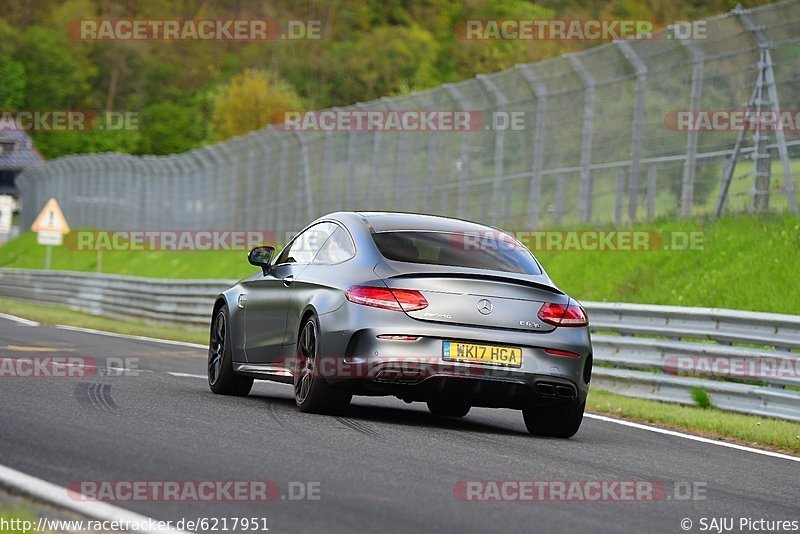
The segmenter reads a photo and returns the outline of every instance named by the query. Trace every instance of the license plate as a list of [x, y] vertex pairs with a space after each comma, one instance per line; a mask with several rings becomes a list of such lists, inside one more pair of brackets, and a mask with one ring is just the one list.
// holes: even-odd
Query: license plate
[[497, 346], [445, 341], [443, 344], [443, 360], [452, 361], [473, 362], [516, 367], [520, 367], [522, 362], [522, 349], [517, 347]]

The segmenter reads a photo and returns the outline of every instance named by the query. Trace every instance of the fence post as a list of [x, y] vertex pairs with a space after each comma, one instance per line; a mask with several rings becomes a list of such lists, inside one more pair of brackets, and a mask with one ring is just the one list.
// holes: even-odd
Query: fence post
[[257, 139], [258, 143], [262, 150], [261, 167], [261, 184], [258, 188], [260, 194], [255, 202], [256, 210], [256, 216], [255, 218], [257, 229], [262, 231], [267, 229], [271, 232], [278, 238], [275, 227], [269, 225], [268, 211], [264, 208], [267, 206], [267, 199], [271, 192], [269, 185], [269, 175], [267, 169], [271, 169], [272, 148], [269, 142], [268, 133], [263, 130], [258, 132]]
[[280, 146], [280, 154], [278, 184], [278, 193], [273, 203], [276, 223], [274, 227], [276, 231], [283, 235], [289, 230], [285, 215], [287, 207], [285, 201], [287, 189], [288, 157], [288, 149], [287, 135], [284, 133], [279, 133], [271, 129], [273, 136], [278, 139]]
[[369, 185], [366, 198], [366, 204], [365, 209], [372, 210], [376, 210], [375, 202], [377, 191], [379, 187], [379, 159], [381, 148], [382, 133], [380, 129], [371, 132], [372, 138], [372, 149], [370, 163], [370, 175], [368, 181]]
[[[464, 130], [461, 134], [459, 177], [458, 188], [457, 211], [458, 218], [466, 218], [466, 203], [467, 181], [469, 177], [469, 155], [468, 132]], [[462, 111], [468, 111], [468, 105], [461, 91], [454, 85], [449, 83], [442, 86], [456, 103]]]
[[[491, 199], [493, 207], [490, 218], [492, 224], [496, 226], [499, 222], [499, 212], [500, 198], [502, 191], [504, 168], [505, 128], [499, 128], [494, 132], [495, 136], [494, 157], [494, 173]], [[496, 111], [501, 113], [505, 111], [507, 100], [501, 91], [489, 76], [480, 74], [475, 77], [479, 83], [489, 96], [490, 94], [496, 107]], [[509, 213], [504, 209], [504, 222], [508, 223]]]
[[623, 170], [620, 170], [617, 175], [616, 179], [615, 188], [615, 226], [621, 226], [622, 220], [622, 207], [624, 200], [624, 196], [625, 174]]
[[332, 190], [332, 165], [331, 161], [332, 155], [331, 141], [333, 133], [329, 130], [324, 132], [323, 137], [322, 176], [322, 194], [320, 199], [321, 203], [320, 208], [322, 213], [326, 213], [335, 211], [334, 204], [332, 204], [333, 193]]
[[565, 56], [582, 82], [584, 89], [584, 100], [581, 155], [580, 166], [579, 209], [581, 222], [586, 223], [590, 222], [592, 207], [592, 180], [591, 157], [592, 135], [594, 111], [595, 81], [589, 72], [581, 62], [577, 55], [569, 54]]
[[647, 219], [651, 221], [655, 218], [655, 209], [657, 186], [657, 169], [656, 165], [651, 165], [648, 172], [647, 195]]
[[[795, 195], [796, 187], [792, 177], [791, 164], [789, 156], [784, 132], [782, 128], [777, 128], [775, 134], [782, 166], [782, 172], [786, 183], [784, 189], [790, 208], [792, 214], [797, 216], [798, 212], [797, 200]], [[767, 66], [766, 79], [767, 89], [774, 111], [779, 115], [780, 108], [773, 68], [771, 56], [771, 52], [769, 49], [765, 51], [768, 64]]]
[[630, 221], [635, 221], [637, 213], [639, 192], [639, 175], [641, 144], [643, 135], [644, 109], [648, 68], [640, 58], [631, 45], [625, 40], [614, 41], [623, 55], [634, 68], [637, 81], [631, 143], [631, 160], [629, 178], [629, 196], [628, 217]]
[[427, 132], [428, 138], [427, 142], [426, 181], [426, 189], [423, 201], [423, 213], [431, 213], [434, 184], [436, 169], [436, 152], [438, 145], [437, 135], [442, 135], [435, 132], [431, 131]]
[[[394, 186], [392, 190], [394, 209], [400, 211], [403, 204], [403, 197], [404, 193], [403, 188], [406, 182], [405, 167], [407, 156], [407, 138], [408, 132], [403, 131], [397, 133], [398, 137], [395, 159]], [[386, 105], [388, 110], [396, 110], [397, 108], [394, 100], [385, 97], [380, 100]]]
[[[687, 133], [686, 157], [684, 161], [681, 194], [681, 214], [685, 217], [690, 217], [692, 213], [693, 197], [695, 184], [698, 131], [692, 128]], [[684, 45], [692, 56], [692, 64], [690, 106], [690, 111], [698, 111], [702, 92], [704, 68], [704, 56], [700, 49], [688, 39], [677, 40]]]
[[[236, 176], [238, 165], [230, 155], [228, 144], [221, 143], [217, 146], [213, 146], [209, 147], [209, 153], [215, 162], [215, 183], [218, 197], [223, 207], [222, 217], [221, 221], [222, 228], [232, 228], [230, 217], [235, 208], [234, 203], [230, 199], [235, 198], [234, 189], [238, 190], [238, 186]], [[228, 165], [233, 165], [230, 171]]]
[[164, 211], [170, 214], [171, 220], [170, 228], [175, 229], [179, 227], [177, 221], [181, 221], [184, 230], [187, 224], [191, 224], [180, 212], [178, 208], [178, 196], [175, 194], [176, 188], [177, 173], [173, 155], [162, 157], [162, 163], [167, 170], [164, 182], [163, 198], [165, 203]]
[[[353, 202], [355, 187], [355, 150], [354, 146], [355, 142], [356, 131], [353, 130], [348, 133], [347, 156], [347, 172], [346, 183], [343, 189], [343, 194], [341, 197], [341, 209], [357, 209]], [[358, 102], [355, 106], [359, 106]], [[351, 204], [348, 206], [348, 202]]]
[[564, 209], [564, 200], [565, 188], [566, 180], [564, 175], [558, 175], [556, 195], [556, 210], [554, 218], [557, 226], [560, 226], [562, 224]]
[[[56, 197], [69, 223], [71, 212], [71, 206], [68, 205], [63, 193], [66, 191], [67, 171], [66, 159], [58, 159], [52, 163], [55, 167], [55, 176], [50, 175], [46, 177], [47, 181], [51, 187], [51, 190], [56, 192], [50, 195]], [[47, 200], [47, 193], [40, 196], [38, 204], [32, 209], [30, 222], [26, 228], [30, 228], [39, 212], [44, 206], [44, 204]]]
[[303, 202], [305, 205], [305, 214], [300, 206], [296, 206], [294, 224], [296, 229], [300, 229], [314, 218], [313, 207], [313, 198], [310, 181], [310, 167], [309, 163], [307, 143], [305, 138], [301, 132], [293, 132], [298, 140], [301, 154], [301, 159], [302, 177], [300, 181], [302, 188]]
[[[750, 11], [739, 4], [733, 10], [745, 30], [754, 35], [762, 52], [759, 67], [763, 74], [762, 81], [766, 89], [767, 95], [761, 94], [763, 101], [759, 103], [758, 109], [760, 109], [760, 104], [769, 102], [774, 112], [779, 115], [780, 108], [773, 68], [771, 53], [774, 44], [764, 31], [762, 26], [757, 25], [750, 15]], [[784, 189], [792, 215], [798, 215], [797, 202], [795, 196], [795, 186], [791, 171], [791, 164], [788, 153], [784, 132], [782, 128], [775, 128], [775, 134], [782, 165], [782, 171], [786, 185]], [[766, 194], [769, 195], [769, 180], [767, 176]], [[754, 187], [764, 189], [764, 184], [758, 185], [754, 183]], [[761, 178], [756, 171], [756, 182]], [[764, 135], [760, 129], [756, 135]]]
[[528, 69], [521, 65], [516, 66], [528, 83], [536, 98], [536, 118], [533, 143], [533, 154], [531, 174], [531, 182], [529, 191], [528, 204], [529, 216], [528, 221], [531, 229], [538, 228], [541, 216], [541, 193], [542, 173], [544, 154], [544, 132], [547, 116], [547, 100], [548, 92], [546, 86]]
[[141, 196], [141, 177], [137, 171], [139, 158], [131, 156], [127, 156], [123, 162], [125, 170], [123, 171], [124, 181], [123, 192], [127, 201], [125, 206], [128, 206], [127, 215], [125, 222], [125, 226], [129, 228], [142, 228], [139, 224], [139, 214], [141, 207], [139, 200]]
[[[349, 189], [348, 198], [353, 205], [348, 209], [371, 209], [364, 206], [368, 200], [372, 183], [373, 176], [367, 176], [366, 186], [356, 182], [355, 178], [357, 175], [355, 166], [363, 161], [358, 157], [356, 157], [356, 145], [367, 144], [358, 140], [358, 132], [354, 131], [351, 138], [353, 142], [352, 152], [350, 152], [348, 157], [352, 156], [350, 170], [350, 179], [348, 182]], [[364, 135], [371, 136], [372, 140], [371, 149], [374, 150], [375, 136], [378, 132], [370, 132], [367, 130]], [[358, 102], [354, 106], [362, 112], [365, 108], [365, 102]], [[368, 172], [371, 172], [372, 166], [372, 157], [370, 159]], [[358, 200], [354, 201], [357, 194]]]
[[172, 197], [174, 217], [184, 222], [187, 228], [193, 229], [197, 229], [197, 219], [194, 215], [191, 205], [192, 197], [192, 186], [186, 179], [186, 173], [184, 169], [184, 163], [187, 157], [171, 155], [167, 159], [167, 164], [172, 170], [170, 194]]
[[102, 227], [99, 223], [99, 203], [98, 203], [100, 179], [100, 172], [98, 172], [98, 164], [96, 155], [88, 155], [84, 162], [86, 177], [86, 187], [83, 195], [85, 199], [86, 213], [84, 220], [88, 226], [97, 228]]

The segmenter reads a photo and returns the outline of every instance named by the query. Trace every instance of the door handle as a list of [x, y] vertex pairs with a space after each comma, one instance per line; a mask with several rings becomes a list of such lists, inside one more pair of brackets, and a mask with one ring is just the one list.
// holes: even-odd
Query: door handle
[[294, 277], [293, 275], [289, 275], [282, 279], [284, 287], [289, 287], [293, 282], [294, 281]]

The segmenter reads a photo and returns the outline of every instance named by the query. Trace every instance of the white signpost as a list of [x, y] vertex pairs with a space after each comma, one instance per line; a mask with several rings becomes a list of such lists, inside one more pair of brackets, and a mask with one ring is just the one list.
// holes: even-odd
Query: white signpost
[[51, 198], [44, 207], [31, 227], [33, 231], [37, 232], [37, 242], [42, 245], [46, 246], [45, 270], [49, 270], [51, 261], [51, 246], [61, 246], [63, 243], [63, 235], [69, 233], [70, 229], [64, 216], [55, 198]]
[[0, 195], [0, 246], [5, 241], [6, 237], [10, 235], [12, 228], [12, 222], [14, 206], [14, 199], [9, 195]]

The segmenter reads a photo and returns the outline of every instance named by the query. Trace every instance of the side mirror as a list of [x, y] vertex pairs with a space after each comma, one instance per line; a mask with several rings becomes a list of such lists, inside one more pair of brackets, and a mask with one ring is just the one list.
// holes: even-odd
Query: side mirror
[[275, 251], [275, 248], [271, 246], [257, 246], [248, 253], [248, 262], [252, 265], [262, 267], [262, 272], [266, 275], [269, 270], [272, 257]]

